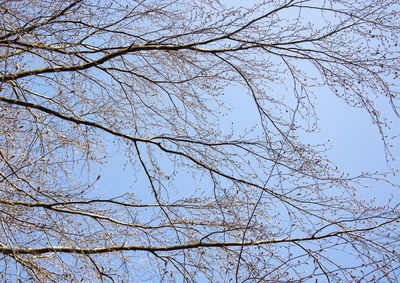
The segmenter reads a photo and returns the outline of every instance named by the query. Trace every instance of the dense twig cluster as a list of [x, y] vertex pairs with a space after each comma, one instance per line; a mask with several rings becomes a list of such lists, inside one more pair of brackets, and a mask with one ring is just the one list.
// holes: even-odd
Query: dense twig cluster
[[[400, 32], [399, 7], [395, 0], [373, 1], [369, 0], [349, 1], [267, 0], [250, 7], [230, 7], [218, 1], [145, 0], [141, 1], [47, 0], [16, 1], [4, 0], [0, 2], [2, 18], [0, 29], [0, 275], [3, 280], [66, 281], [95, 280], [110, 281], [154, 279], [158, 280], [262, 282], [300, 281], [314, 277], [330, 282], [386, 279], [394, 280], [399, 273], [399, 228], [400, 211], [396, 202], [379, 203], [363, 198], [363, 181], [372, 178], [385, 183], [379, 175], [364, 173], [358, 176], [346, 175], [327, 158], [325, 145], [310, 145], [302, 141], [303, 133], [316, 131], [315, 95], [326, 92], [368, 112], [379, 130], [390, 162], [390, 120], [378, 110], [381, 98], [391, 104], [394, 114], [399, 116], [398, 75], [400, 70], [398, 39]], [[103, 197], [97, 192], [102, 166], [116, 151], [124, 153], [138, 182], [118, 189], [122, 195], [114, 198]], [[239, 118], [248, 128], [243, 128], [230, 114], [237, 101], [245, 101], [254, 113]], [[242, 87], [242, 93], [226, 93], [228, 86]], [[339, 261], [346, 254], [349, 261]], [[232, 125], [225, 122], [232, 117]]]

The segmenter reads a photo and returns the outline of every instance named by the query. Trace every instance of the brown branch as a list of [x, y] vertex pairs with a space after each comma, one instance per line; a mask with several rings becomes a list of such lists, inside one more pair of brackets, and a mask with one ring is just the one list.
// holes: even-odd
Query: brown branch
[[165, 246], [132, 245], [119, 245], [97, 248], [87, 248], [65, 247], [58, 246], [50, 247], [26, 248], [21, 248], [7, 247], [3, 245], [0, 248], [0, 253], [8, 255], [9, 254], [33, 254], [35, 255], [56, 252], [57, 253], [98, 254], [122, 251], [144, 251], [148, 252], [173, 251], [185, 250], [203, 248], [220, 248], [231, 247], [254, 246], [288, 243], [290, 242], [295, 243], [307, 241], [315, 241], [333, 237], [339, 237], [343, 235], [369, 231], [381, 227], [398, 220], [398, 218], [382, 223], [372, 227], [354, 229], [344, 230], [329, 233], [318, 236], [292, 238], [288, 238], [256, 241], [220, 242], [204, 242], [198, 241], [193, 243]]
[[62, 16], [68, 11], [81, 2], [83, 1], [81, 0], [77, 0], [73, 2], [68, 6], [59, 12], [48, 18], [42, 22], [33, 25], [25, 28], [20, 28], [10, 32], [2, 36], [0, 36], [0, 40], [3, 40], [15, 35], [20, 34], [25, 34], [30, 32], [38, 28], [48, 24], [52, 22], [54, 20]]

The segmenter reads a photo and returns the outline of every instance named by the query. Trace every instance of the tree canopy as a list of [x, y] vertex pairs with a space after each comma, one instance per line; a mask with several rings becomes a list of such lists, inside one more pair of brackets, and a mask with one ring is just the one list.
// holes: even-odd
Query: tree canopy
[[[399, 54], [400, 15], [398, 0], [326, 0], [264, 0], [241, 6], [219, 0], [74, 0], [2, 0], [0, 35], [0, 278], [6, 281], [75, 282], [82, 281], [176, 281], [296, 282], [314, 278], [329, 282], [395, 280], [399, 277], [399, 209], [398, 186], [393, 184], [393, 197], [384, 202], [374, 200], [365, 190], [379, 196], [379, 188], [391, 180], [379, 172], [364, 172], [353, 176], [329, 159], [329, 142], [311, 143], [308, 137], [319, 130], [316, 99], [324, 94], [335, 97], [357, 110], [368, 113], [385, 150], [389, 173], [397, 174], [393, 161], [399, 148], [392, 147], [399, 113]], [[100, 192], [104, 167], [113, 156], [123, 157], [129, 173], [136, 180], [123, 187], [108, 187], [109, 195]], [[239, 117], [234, 111], [245, 104], [248, 113]]]

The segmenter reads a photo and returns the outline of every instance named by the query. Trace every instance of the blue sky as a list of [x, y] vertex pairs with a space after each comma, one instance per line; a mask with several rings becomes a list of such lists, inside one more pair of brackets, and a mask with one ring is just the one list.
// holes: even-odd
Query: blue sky
[[[327, 153], [329, 158], [342, 170], [356, 176], [364, 172], [385, 172], [390, 171], [390, 167], [395, 168], [400, 168], [399, 160], [387, 162], [384, 145], [377, 127], [371, 123], [371, 116], [363, 109], [352, 107], [336, 96], [329, 90], [322, 87], [315, 91], [315, 101], [319, 132], [309, 134], [304, 132], [301, 137], [303, 141], [313, 144], [327, 143], [330, 149]], [[154, 198], [144, 176], [132, 174], [134, 170], [122, 153], [116, 155], [109, 162], [102, 174], [99, 184], [99, 191], [105, 191], [107, 195], [117, 196], [128, 192], [132, 192], [153, 204]], [[226, 100], [230, 102], [233, 109], [220, 123], [220, 127], [228, 127], [233, 121], [236, 130], [250, 128], [259, 121], [254, 105], [250, 103], [245, 89], [232, 84], [225, 91]], [[393, 195], [396, 201], [400, 201], [398, 189], [386, 183], [369, 180], [364, 180], [365, 184], [371, 187], [363, 191], [363, 197], [368, 198], [376, 198], [378, 202], [384, 203]], [[400, 123], [386, 98], [378, 98], [378, 106], [393, 123], [390, 132], [393, 136], [400, 135]], [[400, 157], [400, 137], [391, 140], [393, 147], [391, 152], [395, 158]], [[400, 184], [400, 176], [387, 175], [386, 180]], [[191, 177], [182, 175], [179, 185], [184, 186], [185, 178]], [[344, 262], [351, 257], [339, 259]]]
[[[247, 44], [251, 44], [253, 35], [257, 44], [244, 48], [245, 52], [232, 54], [233, 50], [224, 51], [222, 57], [214, 50], [200, 51], [193, 48], [194, 55], [188, 56], [188, 61], [177, 59], [189, 50], [181, 50], [165, 53], [159, 53], [160, 59], [147, 61], [143, 58], [137, 59], [142, 51], [136, 54], [129, 54], [135, 49], [118, 49], [127, 53], [123, 60], [108, 63], [113, 64], [123, 63], [123, 67], [129, 66], [134, 70], [138, 69], [146, 75], [161, 77], [164, 72], [171, 72], [167, 78], [172, 81], [174, 77], [185, 78], [185, 71], [194, 72], [195, 77], [189, 77], [193, 84], [181, 90], [178, 83], [170, 83], [177, 86], [164, 92], [149, 83], [138, 84], [141, 77], [136, 74], [127, 75], [121, 81], [132, 84], [122, 92], [118, 87], [112, 88], [115, 82], [104, 74], [102, 78], [95, 70], [92, 77], [96, 80], [103, 79], [110, 83], [90, 89], [90, 80], [85, 80], [81, 86], [84, 94], [89, 89], [89, 94], [93, 100], [93, 106], [96, 110], [102, 108], [98, 103], [99, 99], [108, 98], [113, 101], [116, 96], [114, 108], [110, 106], [114, 111], [101, 111], [98, 117], [93, 113], [84, 117], [89, 119], [94, 119], [122, 132], [146, 138], [150, 135], [163, 135], [162, 130], [173, 136], [183, 137], [193, 135], [194, 139], [206, 140], [211, 143], [221, 137], [221, 143], [228, 139], [231, 144], [213, 145], [203, 149], [193, 148], [200, 144], [195, 141], [190, 142], [196, 146], [188, 150], [173, 143], [172, 139], [161, 145], [169, 149], [164, 152], [154, 144], [138, 142], [142, 154], [129, 142], [103, 132], [95, 130], [89, 132], [98, 135], [100, 144], [105, 137], [104, 145], [112, 155], [105, 163], [104, 167], [94, 167], [87, 177], [80, 166], [75, 167], [77, 172], [72, 172], [76, 178], [87, 178], [88, 182], [95, 179], [100, 174], [94, 190], [90, 192], [90, 196], [96, 199], [116, 197], [126, 194], [133, 194], [145, 203], [156, 204], [155, 193], [159, 188], [162, 201], [169, 203], [193, 195], [197, 197], [193, 202], [205, 202], [217, 200], [214, 208], [210, 209], [199, 210], [198, 215], [195, 209], [183, 209], [176, 214], [182, 213], [183, 221], [190, 221], [196, 218], [203, 222], [195, 224], [205, 228], [195, 228], [192, 237], [187, 230], [180, 232], [183, 236], [182, 241], [172, 228], [169, 232], [162, 232], [154, 237], [154, 241], [150, 240], [141, 242], [141, 238], [133, 237], [136, 228], [125, 230], [126, 234], [119, 230], [111, 237], [104, 239], [106, 244], [113, 242], [124, 241], [124, 244], [148, 243], [153, 246], [161, 243], [167, 245], [179, 242], [203, 240], [224, 241], [230, 237], [230, 229], [240, 231], [232, 237], [235, 241], [259, 239], [266, 240], [267, 253], [271, 251], [271, 261], [266, 259], [263, 266], [271, 265], [273, 270], [279, 264], [280, 256], [285, 259], [288, 271], [292, 266], [292, 261], [298, 260], [296, 253], [293, 257], [289, 252], [299, 253], [303, 261], [299, 266], [304, 264], [313, 257], [310, 252], [295, 244], [300, 243], [318, 255], [323, 253], [317, 242], [327, 240], [326, 245], [332, 244], [327, 254], [333, 256], [335, 260], [346, 263], [351, 266], [358, 255], [363, 256], [362, 252], [357, 254], [358, 245], [362, 248], [369, 245], [362, 241], [357, 242], [356, 246], [351, 247], [352, 236], [342, 238], [343, 242], [334, 244], [336, 235], [329, 235], [328, 239], [317, 239], [313, 236], [331, 232], [335, 229], [349, 229], [369, 225], [376, 225], [386, 215], [378, 209], [366, 202], [356, 202], [360, 199], [364, 200], [376, 199], [379, 205], [384, 205], [386, 201], [392, 197], [395, 204], [400, 203], [399, 188], [390, 185], [390, 181], [400, 185], [400, 177], [395, 175], [380, 175], [382, 179], [389, 182], [377, 182], [372, 179], [361, 179], [358, 194], [350, 189], [345, 182], [335, 182], [341, 180], [340, 173], [325, 174], [325, 167], [320, 163], [318, 150], [313, 151], [306, 146], [301, 145], [298, 140], [311, 145], [324, 144], [328, 147], [327, 156], [339, 169], [355, 177], [365, 172], [377, 172], [382, 174], [393, 169], [400, 168], [400, 161], [391, 159], [400, 156], [400, 124], [387, 98], [383, 97], [373, 97], [378, 94], [373, 93], [376, 81], [363, 88], [362, 82], [370, 82], [362, 79], [364, 74], [370, 75], [374, 72], [362, 72], [362, 63], [366, 63], [368, 71], [375, 70], [375, 66], [385, 66], [375, 63], [381, 58], [375, 59], [375, 53], [369, 45], [379, 45], [379, 40], [369, 38], [368, 32], [362, 33], [349, 33], [331, 32], [340, 34], [331, 41], [317, 39], [316, 35], [323, 34], [322, 39], [331, 37], [325, 35], [337, 15], [328, 14], [328, 19], [324, 18], [325, 9], [320, 10], [315, 19], [309, 20], [316, 10], [310, 9], [300, 16], [304, 9], [295, 7], [289, 11], [283, 10], [276, 13], [258, 29], [255, 23], [244, 25], [251, 20], [271, 9], [273, 3], [266, 1], [264, 5], [254, 10], [249, 19], [245, 18], [246, 13], [239, 13], [233, 21], [237, 21], [239, 26], [246, 27], [230, 33], [229, 28], [236, 29], [232, 23], [227, 24], [227, 30], [223, 24], [218, 29], [223, 29], [222, 43], [211, 43], [212, 47], [231, 46], [231, 39], [240, 49]], [[367, 94], [356, 92], [350, 94], [343, 91], [342, 96], [350, 95], [350, 102], [359, 103], [364, 102], [364, 98], [368, 97], [376, 103], [376, 109], [380, 109], [391, 124], [391, 128], [387, 130], [390, 152], [389, 157], [377, 125], [373, 125], [369, 112], [356, 106], [351, 106], [333, 93], [327, 86], [321, 85], [326, 82], [331, 83], [331, 87], [349, 87], [349, 78], [354, 80], [354, 86], [359, 85], [359, 89], [366, 90]], [[46, 78], [41, 79], [33, 88], [41, 92], [41, 87], [46, 95], [53, 95], [67, 98], [69, 103], [69, 95], [79, 100], [73, 91], [65, 93], [56, 91], [60, 86], [59, 82], [66, 81], [68, 86], [72, 85], [67, 74], [62, 80], [52, 80], [55, 84], [55, 88], [46, 87]], [[149, 213], [149, 209], [145, 208], [143, 214], [134, 215], [129, 221], [145, 222], [151, 217], [162, 222], [169, 220], [162, 215], [164, 209], [161, 205]], [[249, 137], [242, 144], [251, 145], [254, 155], [249, 154], [242, 148], [236, 149], [231, 140], [240, 139], [248, 129], [257, 129], [249, 135], [258, 137], [258, 144], [254, 145]], [[388, 229], [392, 228], [392, 235], [396, 238], [398, 226], [394, 222], [392, 227], [384, 226], [374, 240], [378, 241], [391, 238], [386, 234]], [[351, 38], [362, 41], [357, 48], [367, 45], [365, 54], [374, 58], [367, 62], [362, 58], [353, 49], [357, 47], [352, 43]], [[141, 107], [135, 108], [143, 98], [149, 98], [148, 104], [155, 114], [147, 115], [147, 111], [136, 111]], [[241, 1], [225, 0], [229, 6], [250, 6], [263, 1]], [[221, 85], [228, 85], [223, 92], [218, 94], [219, 101], [214, 101], [214, 84], [220, 79]], [[131, 102], [128, 107], [132, 107], [129, 111], [117, 102], [124, 102], [129, 96], [130, 91], [141, 99]], [[317, 117], [317, 131], [307, 132], [304, 125], [312, 120]], [[175, 102], [195, 108], [199, 111], [190, 112], [184, 107], [183, 111], [174, 111]], [[204, 60], [200, 67], [204, 69], [199, 73], [194, 69], [181, 67], [186, 64], [195, 66], [200, 60]], [[172, 10], [178, 8], [173, 20], [177, 19], [176, 25], [179, 26], [179, 1], [170, 6]], [[153, 254], [144, 252], [134, 254], [133, 258], [139, 258], [145, 261], [147, 255], [150, 259]], [[340, 25], [347, 21], [347, 17], [360, 19], [343, 11]], [[252, 258], [256, 248], [251, 243], [251, 247], [246, 248], [248, 258]], [[339, 53], [333, 52], [331, 58], [318, 55], [335, 50], [343, 52], [343, 59]], [[171, 150], [181, 150], [187, 163], [179, 164], [180, 155]], [[146, 177], [147, 168], [154, 168], [156, 172], [152, 179]], [[361, 64], [348, 64], [357, 69], [346, 69], [348, 61], [355, 62], [360, 58]], [[306, 276], [315, 271], [316, 264], [307, 267]], [[215, 116], [205, 110], [206, 108], [201, 102], [205, 103], [216, 112]], [[254, 233], [247, 228], [253, 223], [260, 224]], [[205, 76], [204, 84], [196, 81], [210, 70], [210, 77]], [[232, 253], [233, 261], [237, 260], [237, 271], [240, 266], [240, 257]], [[228, 263], [221, 257], [218, 262], [223, 270]], [[158, 29], [145, 22], [141, 24], [146, 29]], [[140, 119], [139, 126], [140, 130], [135, 132], [135, 118]], [[196, 160], [205, 160], [204, 166], [200, 170]], [[391, 212], [397, 212], [396, 208], [392, 205], [384, 208]], [[43, 62], [33, 60], [32, 66], [40, 67]], [[123, 218], [128, 215], [124, 209], [117, 216]], [[167, 28], [159, 33], [171, 33], [176, 30]], [[231, 138], [228, 134], [232, 126], [236, 134]], [[336, 255], [342, 253], [353, 253], [344, 258]], [[322, 167], [321, 172], [314, 174], [313, 168]], [[318, 3], [317, 0], [305, 1], [298, 0], [302, 3]], [[383, 249], [375, 253], [379, 256], [385, 257]], [[212, 248], [209, 252], [218, 254], [221, 250]], [[204, 126], [198, 133], [193, 125]], [[303, 236], [307, 237], [306, 241], [292, 239]], [[298, 45], [306, 55], [296, 52]], [[177, 260], [183, 257], [180, 251], [176, 253]], [[256, 104], [262, 105], [264, 113], [260, 115], [261, 107], [257, 108]], [[292, 124], [291, 119], [295, 116], [298, 124]], [[82, 229], [90, 230], [92, 226], [83, 225]], [[51, 180], [56, 180], [61, 184], [61, 180], [57, 178], [45, 177]], [[203, 115], [204, 120], [191, 119]], [[220, 204], [219, 199], [226, 203], [223, 209]], [[127, 37], [127, 44], [131, 44], [132, 37]], [[218, 58], [215, 63], [211, 60], [215, 54]], [[315, 105], [315, 117], [311, 116], [312, 110]], [[246, 227], [234, 227], [238, 222]], [[219, 102], [224, 102], [226, 108], [220, 107]], [[92, 43], [97, 44], [98, 38], [93, 38]], [[255, 266], [263, 260], [255, 259]], [[14, 75], [9, 75], [9, 81], [14, 80]], [[313, 92], [307, 93], [301, 85]], [[203, 52], [212, 56], [201, 57]], [[335, 265], [327, 262], [328, 269]], [[272, 243], [270, 239], [283, 239]], [[171, 210], [169, 216], [173, 216], [176, 212]], [[370, 261], [368, 268], [375, 268]], [[335, 23], [333, 29], [338, 28], [339, 23]], [[153, 46], [154, 50], [158, 50], [161, 46]], [[309, 46], [315, 49], [307, 53]], [[157, 56], [149, 52], [149, 58]], [[44, 97], [38, 96], [36, 101], [40, 101]], [[366, 219], [373, 219], [367, 223], [362, 222]], [[167, 119], [163, 120], [159, 116], [165, 115]], [[281, 242], [290, 242], [287, 247]], [[395, 263], [393, 268], [398, 269], [399, 265]], [[371, 231], [370, 236], [375, 233], [378, 229]], [[270, 272], [264, 268], [259, 272]], [[229, 85], [229, 79], [236, 82]], [[179, 94], [175, 100], [170, 97]], [[295, 129], [293, 125], [305, 128]], [[65, 136], [58, 136], [62, 142]], [[153, 189], [150, 185], [151, 181], [155, 184]], [[236, 176], [243, 178], [240, 183]], [[214, 226], [210, 225], [210, 221], [215, 221]], [[274, 31], [274, 21], [278, 28]], [[335, 54], [339, 54], [340, 59], [330, 59], [337, 58]], [[309, 103], [299, 104], [309, 99]], [[76, 106], [85, 108], [85, 101], [81, 106]], [[300, 40], [291, 41], [299, 36]], [[392, 51], [397, 57], [398, 51]], [[99, 150], [99, 155], [103, 155], [103, 151]], [[109, 92], [109, 85], [114, 91]], [[347, 205], [354, 200], [354, 205]], [[262, 198], [263, 194], [271, 196]], [[171, 98], [168, 102], [166, 94]], [[300, 106], [298, 112], [296, 102]], [[211, 131], [212, 126], [218, 128]], [[280, 163], [284, 163], [282, 171]], [[397, 256], [393, 251], [393, 259]], [[187, 15], [191, 17], [192, 10]], [[170, 21], [164, 21], [168, 26]], [[249, 185], [253, 180], [255, 185]], [[335, 249], [341, 250], [336, 254]], [[246, 85], [253, 85], [246, 89]], [[190, 154], [195, 155], [192, 160]], [[365, 229], [362, 233], [368, 234]], [[132, 27], [133, 33], [137, 31]], [[194, 40], [189, 38], [181, 40]], [[383, 262], [390, 264], [389, 260]], [[258, 146], [263, 149], [258, 151]], [[162, 178], [162, 183], [157, 180]], [[173, 55], [169, 59], [167, 55]], [[365, 189], [362, 185], [368, 185]], [[164, 264], [160, 260], [160, 266]], [[160, 3], [155, 1], [156, 6]], [[393, 81], [394, 85], [399, 82]], [[300, 136], [297, 140], [295, 135]], [[214, 177], [221, 172], [220, 176]], [[139, 266], [138, 272], [142, 271]], [[164, 22], [160, 21], [162, 27]], [[289, 22], [293, 24], [290, 28]], [[71, 99], [71, 103], [76, 102]], [[54, 76], [58, 77], [59, 73]]]

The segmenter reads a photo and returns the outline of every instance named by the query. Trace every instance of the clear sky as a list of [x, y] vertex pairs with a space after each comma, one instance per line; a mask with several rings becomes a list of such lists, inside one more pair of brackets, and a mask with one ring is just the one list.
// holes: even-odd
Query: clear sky
[[[328, 156], [340, 169], [356, 176], [364, 172], [386, 172], [393, 168], [400, 168], [399, 160], [387, 162], [384, 146], [378, 128], [371, 123], [371, 116], [363, 109], [351, 107], [327, 89], [321, 88], [315, 92], [315, 102], [318, 119], [319, 132], [310, 134], [304, 133], [301, 138], [308, 143], [316, 144], [328, 142], [329, 147]], [[127, 192], [134, 192], [150, 202], [154, 202], [151, 192], [144, 176], [134, 176], [132, 167], [122, 154], [117, 154], [108, 164], [102, 175], [99, 184], [99, 190], [113, 196], [121, 195]], [[250, 104], [246, 96], [246, 92], [242, 87], [230, 86], [226, 90], [225, 95], [233, 107], [233, 111], [221, 121], [221, 127], [228, 126], [232, 121], [237, 128], [251, 128], [257, 121], [257, 116], [254, 105]], [[400, 200], [398, 188], [395, 188], [388, 184], [366, 180], [365, 184], [371, 185], [370, 189], [363, 191], [366, 198], [375, 198], [382, 203], [392, 196], [398, 203]], [[390, 149], [394, 158], [400, 157], [400, 124], [388, 101], [384, 98], [379, 100], [379, 105], [382, 110], [392, 122], [391, 134], [398, 137], [390, 141], [394, 147]], [[390, 175], [386, 177], [388, 181], [400, 184], [400, 176]], [[183, 187], [185, 179], [181, 178]], [[342, 258], [340, 260], [345, 261], [350, 259]], [[236, 3], [243, 3], [246, 1], [239, 1]]]
[[[5, 74], [1, 80], [9, 84], [0, 100], [14, 105], [9, 112], [16, 126], [30, 116], [37, 132], [20, 127], [20, 134], [32, 132], [32, 144], [26, 147], [28, 138], [20, 138], [22, 147], [11, 142], [5, 147], [23, 152], [18, 170], [29, 178], [20, 178], [9, 163], [5, 163], [10, 175], [46, 200], [45, 186], [56, 201], [65, 190], [65, 201], [45, 205], [34, 198], [35, 205], [19, 201], [31, 196], [21, 189], [3, 190], [19, 202], [2, 201], [7, 205], [49, 210], [50, 214], [20, 214], [23, 223], [39, 232], [39, 237], [18, 225], [16, 229], [29, 240], [20, 241], [34, 249], [17, 248], [41, 261], [35, 245], [44, 253], [57, 253], [54, 242], [73, 247], [59, 249], [63, 253], [95, 254], [102, 262], [112, 245], [127, 252], [134, 265], [126, 264], [126, 270], [153, 276], [151, 268], [158, 265], [161, 272], [181, 269], [171, 260], [171, 266], [161, 255], [169, 254], [193, 271], [193, 277], [205, 270], [222, 268], [221, 278], [235, 278], [243, 271], [250, 277], [267, 278], [282, 267], [297, 278], [314, 275], [329, 277], [317, 258], [323, 260], [331, 275], [341, 269], [335, 262], [345, 263], [343, 278], [351, 278], [353, 273], [374, 270], [362, 279], [370, 279], [383, 265], [388, 265], [395, 277], [400, 274], [398, 249], [400, 192], [400, 176], [384, 173], [400, 167], [400, 123], [384, 93], [385, 89], [375, 74], [389, 73], [394, 76], [400, 65], [391, 56], [399, 56], [399, 51], [387, 52], [398, 47], [397, 29], [386, 28], [388, 19], [398, 15], [387, 13], [381, 26], [376, 11], [385, 15], [387, 8], [381, 2], [364, 0], [365, 5], [357, 11], [341, 10], [352, 1], [282, 0], [278, 9], [274, 1], [248, 0], [220, 0], [233, 10], [219, 11], [216, 0], [183, 3], [176, 1], [162, 8], [159, 0], [129, 7], [135, 1], [122, 3], [75, 1], [71, 7], [82, 5], [82, 12], [64, 10], [52, 31], [53, 11], [40, 2], [23, 2], [32, 5], [31, 17], [6, 36], [3, 45], [18, 51], [5, 54]], [[98, 200], [133, 194], [129, 204], [75, 201], [70, 192], [80, 180], [84, 184], [96, 180], [89, 197]], [[367, 110], [348, 103], [364, 103], [369, 97], [375, 104], [369, 111], [381, 110], [390, 125], [386, 144]], [[41, 224], [53, 213], [69, 214], [66, 218], [54, 218], [61, 231]], [[103, 166], [89, 163], [91, 149], [105, 158]], [[55, 164], [43, 157], [26, 165], [29, 155], [52, 156], [55, 151]], [[103, 217], [91, 213], [97, 205], [112, 207]], [[55, 207], [73, 207], [94, 207], [81, 212], [55, 209]], [[81, 247], [108, 246], [103, 250], [73, 250], [75, 245]], [[5, 2], [18, 4], [14, 15], [23, 15], [24, 5], [17, 1]], [[19, 25], [7, 7], [5, 14], [10, 13], [10, 31]], [[75, 59], [69, 50], [74, 39], [79, 52]], [[378, 182], [368, 175], [356, 182], [363, 173], [375, 173], [382, 179]], [[21, 114], [26, 108], [48, 116], [38, 119], [33, 112]], [[55, 39], [51, 45], [42, 45], [41, 37]], [[326, 155], [343, 173], [335, 171], [335, 166], [323, 158], [327, 147]], [[43, 132], [49, 139], [43, 139], [41, 129], [53, 127], [52, 131]], [[37, 174], [39, 187], [28, 181]], [[151, 272], [135, 264], [143, 260]], [[18, 260], [14, 248], [7, 248], [9, 254]], [[164, 206], [179, 199], [184, 205]], [[304, 7], [314, 3], [327, 3], [320, 7]], [[329, 3], [343, 5], [336, 12]], [[78, 120], [62, 113], [72, 114], [88, 121]], [[382, 43], [383, 56], [375, 47]], [[47, 10], [36, 17], [36, 9]], [[103, 137], [105, 148], [111, 155], [102, 152]], [[373, 31], [384, 33], [377, 39]], [[285, 1], [297, 3], [288, 8]], [[85, 161], [80, 163], [80, 148]], [[377, 207], [367, 200], [376, 199]], [[307, 128], [316, 118], [316, 126]], [[86, 166], [94, 166], [87, 175]], [[382, 5], [376, 10], [371, 3]], [[10, 134], [18, 128], [10, 126]], [[37, 37], [37, 44], [28, 43]], [[42, 244], [54, 247], [41, 249]], [[246, 13], [254, 4], [260, 5]], [[384, 206], [390, 198], [394, 203]], [[335, 94], [332, 88], [342, 88]], [[87, 19], [90, 24], [79, 23]], [[54, 1], [62, 6], [67, 3]]]

